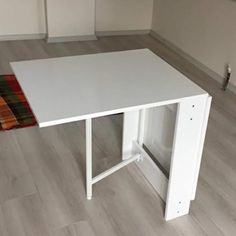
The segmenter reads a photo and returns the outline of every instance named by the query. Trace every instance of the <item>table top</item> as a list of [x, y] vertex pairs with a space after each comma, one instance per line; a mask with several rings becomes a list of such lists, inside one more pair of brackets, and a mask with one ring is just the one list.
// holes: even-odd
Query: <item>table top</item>
[[14, 72], [23, 90], [34, 113], [40, 127], [49, 126], [102, 116], [144, 108], [180, 102], [189, 97], [207, 95], [207, 93], [163, 60], [148, 49], [140, 49], [127, 51], [104, 53], [47, 59], [16, 62], [11, 63]]

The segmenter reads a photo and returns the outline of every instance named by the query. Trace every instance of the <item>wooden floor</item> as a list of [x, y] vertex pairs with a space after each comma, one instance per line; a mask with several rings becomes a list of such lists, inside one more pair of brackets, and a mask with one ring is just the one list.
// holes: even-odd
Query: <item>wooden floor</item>
[[[133, 164], [123, 169], [94, 186], [94, 197], [92, 201], [87, 201], [85, 197], [84, 181], [85, 173], [85, 139], [84, 122], [80, 122], [40, 129], [36, 127], [23, 129], [0, 133], [0, 236], [96, 236], [157, 236], [161, 235], [170, 236], [182, 235], [191, 236], [210, 235], [214, 236], [223, 235], [236, 236], [236, 95], [228, 91], [222, 92], [219, 84], [156, 40], [147, 35], [145, 36], [129, 36], [103, 37], [96, 41], [48, 44], [41, 40], [6, 42], [0, 42], [0, 74], [11, 73], [9, 61], [74, 55], [140, 48], [149, 48], [173, 65], [206, 90], [213, 96], [213, 101], [196, 200], [192, 203], [190, 215], [182, 217], [167, 223], [163, 219], [163, 203]], [[120, 157], [122, 117], [118, 116], [95, 119], [94, 126], [94, 174], [99, 172], [119, 161]]]

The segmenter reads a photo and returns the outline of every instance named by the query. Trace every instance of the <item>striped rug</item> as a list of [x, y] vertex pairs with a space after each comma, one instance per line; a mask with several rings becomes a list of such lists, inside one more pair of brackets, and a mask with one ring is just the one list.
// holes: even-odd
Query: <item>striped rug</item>
[[36, 125], [37, 123], [32, 111], [23, 93], [21, 88], [18, 83], [16, 77], [13, 75], [0, 75], [0, 129], [1, 131], [32, 126]]

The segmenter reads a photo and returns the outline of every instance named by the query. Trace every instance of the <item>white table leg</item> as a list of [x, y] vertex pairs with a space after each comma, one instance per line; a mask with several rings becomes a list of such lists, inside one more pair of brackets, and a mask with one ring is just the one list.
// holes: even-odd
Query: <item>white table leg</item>
[[175, 132], [173, 146], [172, 156], [167, 195], [165, 217], [167, 221], [183, 215], [188, 214], [193, 192], [193, 188], [196, 188], [196, 173], [198, 177], [199, 168], [198, 168], [201, 158], [199, 155], [199, 148], [201, 148], [201, 143], [205, 136], [204, 127], [205, 121], [208, 116], [207, 107], [209, 107], [209, 96], [196, 96], [185, 100], [178, 104]]
[[[137, 141], [139, 126], [138, 128], [139, 120], [139, 112], [135, 113], [129, 113], [128, 116], [125, 116], [125, 120], [126, 131], [124, 135], [124, 143], [123, 147], [125, 151], [125, 157], [123, 154], [123, 161], [107, 170], [94, 177], [92, 175], [92, 120], [87, 118], [86, 123], [86, 183], [87, 199], [90, 200], [92, 199], [92, 185], [95, 184], [105, 178], [124, 167], [129, 164], [137, 160], [140, 160], [140, 156], [142, 156], [138, 153], [134, 153], [132, 152], [133, 146], [133, 140]], [[132, 122], [134, 121], [138, 124], [134, 127], [132, 126], [136, 123]]]
[[87, 119], [86, 122], [86, 183], [87, 199], [90, 200], [91, 200], [92, 196], [92, 119]]

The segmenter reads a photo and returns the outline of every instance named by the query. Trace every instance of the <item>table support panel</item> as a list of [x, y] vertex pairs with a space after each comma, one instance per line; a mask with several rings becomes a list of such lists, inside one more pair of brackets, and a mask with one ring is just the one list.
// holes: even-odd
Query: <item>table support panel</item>
[[165, 219], [170, 220], [189, 213], [190, 203], [192, 197], [193, 189], [196, 190], [196, 177], [198, 177], [199, 167], [201, 161], [201, 157], [199, 154], [200, 143], [203, 142], [205, 135], [205, 129], [203, 133], [203, 127], [208, 117], [209, 111], [210, 98], [207, 96], [197, 96], [187, 99], [186, 99], [179, 103], [178, 106], [175, 130], [170, 170], [168, 190], [166, 202]]
[[147, 179], [158, 193], [162, 199], [166, 202], [165, 217], [166, 220], [170, 220], [189, 213], [190, 203], [194, 198], [196, 190], [200, 166], [208, 119], [211, 102], [211, 98], [207, 95], [202, 95], [185, 99], [178, 104], [178, 106], [174, 136], [173, 146], [170, 170], [168, 179], [142, 147], [143, 143], [145, 116], [145, 110], [127, 112], [124, 114], [123, 147], [123, 158], [126, 158], [127, 154], [132, 155], [139, 153], [145, 160], [142, 162], [136, 162], [136, 164]]

